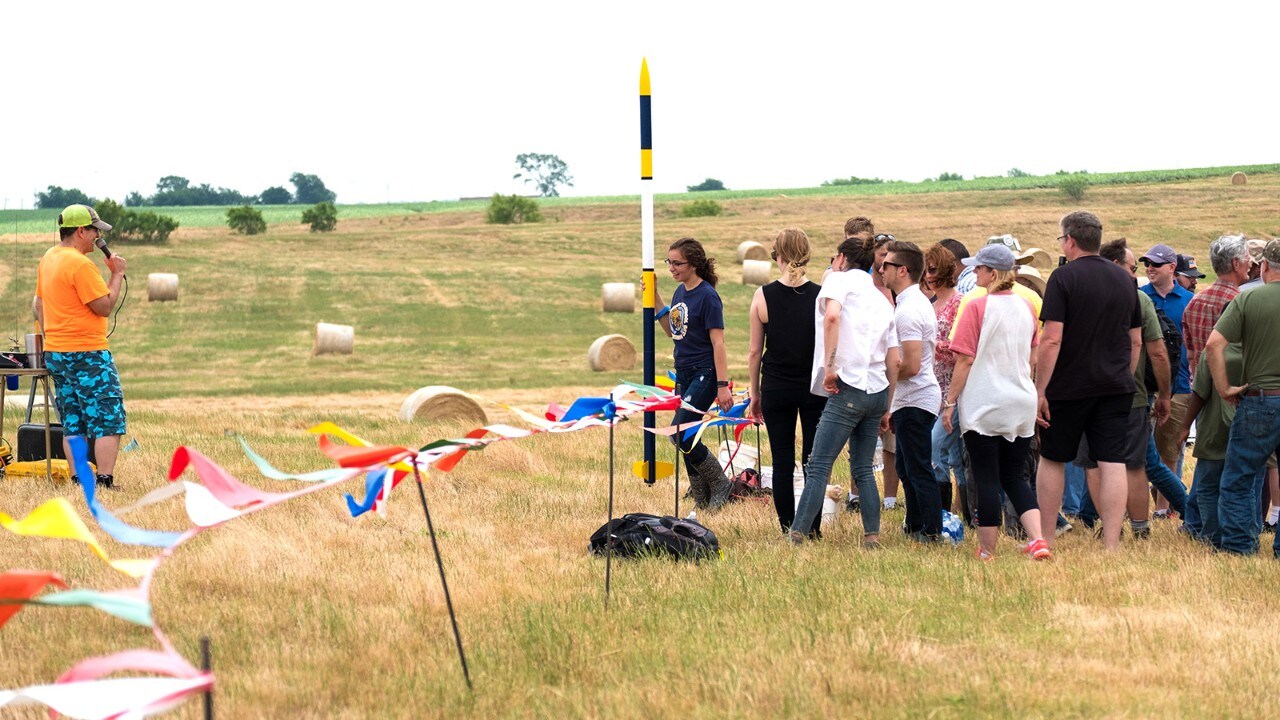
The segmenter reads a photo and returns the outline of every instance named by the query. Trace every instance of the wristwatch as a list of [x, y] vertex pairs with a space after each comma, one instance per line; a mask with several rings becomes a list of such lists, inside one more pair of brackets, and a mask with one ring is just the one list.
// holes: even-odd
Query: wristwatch
[[730, 383], [728, 380], [718, 380], [716, 384], [717, 388], [725, 388], [729, 387]]

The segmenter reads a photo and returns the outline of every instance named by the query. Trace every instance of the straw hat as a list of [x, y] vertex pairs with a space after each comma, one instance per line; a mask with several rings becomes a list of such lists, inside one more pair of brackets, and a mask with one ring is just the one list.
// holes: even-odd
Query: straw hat
[[1046, 282], [1039, 270], [1029, 265], [1019, 265], [1017, 268], [1017, 276], [1016, 281], [1030, 288], [1043, 298], [1046, 288]]

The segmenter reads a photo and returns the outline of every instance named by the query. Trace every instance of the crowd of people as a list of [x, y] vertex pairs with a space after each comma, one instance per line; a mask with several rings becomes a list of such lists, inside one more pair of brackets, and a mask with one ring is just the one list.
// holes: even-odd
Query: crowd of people
[[[813, 249], [804, 231], [790, 227], [777, 234], [772, 254], [782, 277], [756, 290], [749, 309], [749, 417], [765, 425], [772, 456], [773, 498], [782, 535], [795, 545], [820, 540], [821, 510], [834, 463], [847, 445], [852, 485], [847, 502], [861, 517], [864, 546], [879, 546], [883, 513], [895, 508], [899, 483], [905, 500], [904, 534], [917, 543], [940, 543], [945, 514], [954, 510], [977, 532], [977, 558], [993, 559], [1002, 527], [1031, 559], [1049, 559], [1054, 539], [1080, 526], [1092, 528], [1109, 551], [1120, 547], [1127, 522], [1132, 539], [1149, 538], [1152, 519], [1180, 517], [1181, 531], [1223, 553], [1255, 554], [1263, 530], [1274, 532], [1280, 509], [1275, 456], [1280, 445], [1280, 242], [1225, 235], [1208, 247], [1215, 282], [1196, 293], [1200, 272], [1194, 258], [1158, 243], [1139, 256], [1123, 237], [1103, 242], [1103, 224], [1094, 214], [1077, 210], [1059, 221], [1059, 265], [1046, 278], [1028, 264], [1035, 256], [1010, 234], [991, 237], [972, 257], [964, 244], [949, 238], [925, 248], [880, 232], [867, 217], [851, 217], [822, 277], [811, 277]], [[659, 322], [675, 344], [676, 391], [693, 407], [729, 409], [732, 398], [715, 262], [697, 240], [684, 237], [669, 246], [666, 263], [677, 286]], [[731, 485], [715, 455], [694, 438], [679, 441], [696, 507], [715, 511], [730, 499]], [[1182, 479], [1185, 449], [1194, 428], [1195, 471], [1189, 492]], [[878, 444], [883, 450], [883, 504], [872, 465]], [[801, 467], [804, 487], [797, 502], [791, 480]], [[675, 424], [696, 419], [698, 412], [678, 411]], [[1280, 533], [1273, 551], [1280, 559]]]

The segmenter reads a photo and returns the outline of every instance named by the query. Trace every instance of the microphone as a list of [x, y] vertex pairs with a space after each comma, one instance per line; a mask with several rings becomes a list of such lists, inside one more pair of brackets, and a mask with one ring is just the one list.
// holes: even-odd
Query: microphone
[[113, 255], [103, 238], [99, 235], [94, 242], [95, 246], [103, 252], [106, 258], [110, 259]]

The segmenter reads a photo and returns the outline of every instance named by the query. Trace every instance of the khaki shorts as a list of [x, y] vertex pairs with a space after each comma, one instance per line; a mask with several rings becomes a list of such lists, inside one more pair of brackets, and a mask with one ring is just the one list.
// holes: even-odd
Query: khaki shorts
[[896, 453], [896, 437], [893, 431], [892, 430], [881, 433], [880, 438], [883, 448], [883, 452]]
[[1180, 430], [1184, 425], [1186, 417], [1190, 394], [1177, 394], [1172, 397], [1169, 419], [1162, 425], [1155, 428], [1154, 435], [1157, 451], [1162, 461], [1166, 466], [1175, 467], [1179, 459], [1185, 451], [1185, 446], [1179, 447]]

